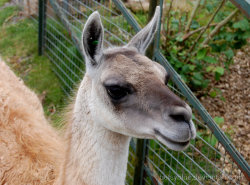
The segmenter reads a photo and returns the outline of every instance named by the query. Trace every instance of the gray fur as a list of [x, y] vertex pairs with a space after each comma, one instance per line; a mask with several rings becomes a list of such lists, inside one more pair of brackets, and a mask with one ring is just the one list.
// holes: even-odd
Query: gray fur
[[158, 27], [158, 24], [160, 20], [160, 7], [158, 6], [157, 5], [154, 16], [151, 21], [150, 21], [146, 27], [145, 27], [139, 32], [134, 36], [128, 44], [127, 47], [133, 47], [137, 48], [138, 52], [142, 54], [144, 54], [149, 45], [153, 39]]

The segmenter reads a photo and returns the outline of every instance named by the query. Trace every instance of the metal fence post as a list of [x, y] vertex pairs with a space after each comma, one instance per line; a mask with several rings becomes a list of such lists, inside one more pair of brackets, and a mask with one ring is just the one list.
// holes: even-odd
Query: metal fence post
[[[154, 46], [154, 53], [156, 50], [160, 50], [160, 42], [161, 32], [161, 28], [162, 20], [161, 22], [162, 18], [163, 10], [163, 6], [164, 0], [160, 0], [160, 21], [158, 27], [158, 29], [156, 35], [156, 39], [154, 43], [155, 43]], [[155, 57], [153, 54], [154, 58], [155, 58]], [[164, 23], [163, 24], [164, 26]]]
[[248, 17], [246, 18], [250, 19], [250, 4], [248, 0], [230, 0], [234, 5], [240, 9], [242, 13], [243, 13]]
[[38, 22], [39, 20], [38, 31], [38, 54], [41, 55], [43, 54], [44, 47], [44, 43], [45, 39], [44, 38], [45, 34], [46, 22], [46, 10], [47, 0], [39, 0], [39, 18]]
[[[149, 8], [148, 17], [148, 21], [147, 19], [148, 23], [152, 18], [154, 14], [157, 4], [158, 6], [158, 1], [160, 0], [150, 0]], [[155, 45], [154, 43], [156, 42], [152, 42], [149, 46], [146, 52], [146, 56], [152, 59], [154, 54]]]
[[145, 159], [147, 152], [147, 148], [148, 140], [144, 139], [137, 139], [136, 150], [136, 156], [135, 167], [134, 176], [133, 185], [144, 185], [144, 177], [143, 179], [144, 173], [144, 165]]

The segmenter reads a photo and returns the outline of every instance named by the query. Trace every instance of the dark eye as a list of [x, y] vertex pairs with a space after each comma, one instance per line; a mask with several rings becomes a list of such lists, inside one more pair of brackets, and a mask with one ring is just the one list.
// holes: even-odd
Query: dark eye
[[167, 85], [169, 81], [170, 77], [169, 72], [165, 77], [165, 85]]
[[106, 86], [106, 88], [107, 92], [111, 99], [115, 101], [119, 101], [120, 100], [126, 96], [131, 92], [129, 88], [123, 87], [116, 85], [112, 85], [114, 86]]

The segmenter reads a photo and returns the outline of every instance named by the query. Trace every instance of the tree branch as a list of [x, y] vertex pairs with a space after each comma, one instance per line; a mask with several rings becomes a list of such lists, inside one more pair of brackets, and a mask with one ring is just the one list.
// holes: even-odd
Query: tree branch
[[219, 23], [216, 25], [216, 26], [211, 32], [206, 39], [202, 42], [201, 46], [203, 46], [207, 44], [212, 38], [216, 33], [218, 33], [221, 28], [226, 24], [235, 16], [239, 9], [235, 9], [232, 13]]
[[144, 14], [145, 12], [144, 8], [141, 1], [142, 0], [139, 0], [140, 5], [143, 11]]
[[[183, 41], [187, 40], [189, 37], [198, 32], [204, 29], [205, 29], [206, 26], [203, 26], [195, 30], [191, 31], [190, 32], [186, 34], [182, 37]], [[210, 24], [209, 27], [215, 26], [218, 24], [216, 23], [212, 23], [214, 24]]]
[[[199, 35], [194, 42], [194, 43], [190, 49], [189, 48], [188, 54], [192, 53], [192, 52], [196, 46], [196, 44], [197, 44], [199, 40], [205, 32], [210, 25], [211, 23], [212, 22], [219, 11], [223, 6], [226, 0], [222, 0], [222, 1], [219, 6], [213, 14], [212, 16], [203, 30], [201, 31]], [[186, 57], [185, 61], [186, 63], [188, 59], [189, 61], [189, 57]]]
[[199, 6], [201, 0], [197, 0], [197, 1], [193, 10], [191, 14], [191, 15], [190, 19], [189, 19], [187, 24], [185, 28], [185, 31], [186, 33], [189, 32], [192, 21]]
[[172, 8], [172, 5], [174, 0], [171, 0], [170, 3], [169, 10], [168, 8], [166, 19], [167, 17], [167, 32], [166, 30], [167, 34], [166, 38], [169, 36], [170, 32], [170, 27], [169, 29], [170, 23], [170, 12]]

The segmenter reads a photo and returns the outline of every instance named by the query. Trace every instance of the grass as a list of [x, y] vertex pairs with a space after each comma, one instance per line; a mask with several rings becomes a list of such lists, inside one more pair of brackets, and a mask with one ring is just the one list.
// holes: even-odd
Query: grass
[[0, 7], [2, 7], [5, 3], [9, 1], [10, 0], [0, 0]]
[[[17, 75], [23, 79], [26, 85], [34, 91], [35, 91], [38, 96], [43, 97], [42, 100], [43, 105], [46, 116], [49, 118], [54, 126], [57, 126], [59, 118], [60, 110], [63, 105], [64, 100], [65, 96], [60, 87], [59, 81], [51, 69], [52, 66], [50, 62], [46, 57], [42, 56], [38, 56], [38, 48], [37, 41], [38, 37], [37, 30], [37, 24], [33, 20], [26, 18], [20, 19], [16, 16], [19, 10], [16, 6], [11, 6], [0, 10], [0, 55], [14, 71]], [[1, 0], [0, 5], [3, 5], [5, 1]]]
[[14, 14], [15, 13], [16, 13], [18, 8], [14, 6], [10, 6], [12, 7], [7, 7], [2, 10], [1, 9], [0, 18], [0, 26], [2, 27], [7, 20], [8, 22], [8, 18]]

